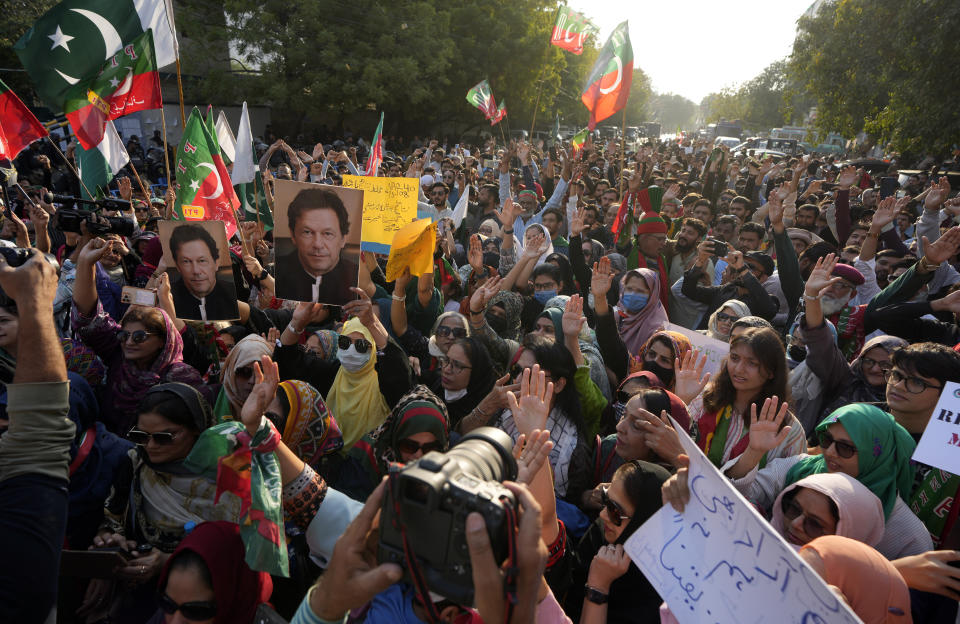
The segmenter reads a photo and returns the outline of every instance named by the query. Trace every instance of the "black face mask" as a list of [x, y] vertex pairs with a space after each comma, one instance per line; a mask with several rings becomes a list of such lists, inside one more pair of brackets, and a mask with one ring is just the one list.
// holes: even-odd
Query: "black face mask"
[[645, 361], [642, 369], [654, 373], [657, 377], [665, 386], [669, 386], [672, 382], [674, 377], [674, 370], [662, 367], [654, 362]]
[[802, 362], [806, 359], [807, 353], [806, 348], [798, 345], [790, 345], [787, 350], [789, 357], [793, 360], [797, 362]]
[[487, 313], [485, 317], [488, 324], [497, 334], [504, 334], [507, 330], [507, 321], [506, 317]]

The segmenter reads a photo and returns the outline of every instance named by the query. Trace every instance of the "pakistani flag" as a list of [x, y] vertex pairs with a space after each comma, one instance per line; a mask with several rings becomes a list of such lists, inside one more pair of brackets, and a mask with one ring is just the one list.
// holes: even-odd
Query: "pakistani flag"
[[571, 145], [574, 149], [575, 156], [582, 148], [588, 137], [589, 132], [587, 128], [585, 128], [580, 131], [574, 135], [574, 136], [571, 140]]
[[95, 199], [87, 193], [87, 188], [97, 198], [108, 196], [108, 186], [117, 173], [129, 162], [129, 157], [112, 121], [107, 120], [100, 142], [90, 150], [86, 149], [81, 145], [76, 148], [76, 161], [82, 183], [81, 188], [82, 197], [86, 199]]
[[384, 114], [385, 113], [381, 112], [381, 117], [372, 143], [370, 155], [368, 158], [366, 173], [363, 175], [376, 177], [383, 158], [382, 139], [382, 130]]
[[558, 9], [556, 22], [551, 37], [550, 43], [578, 55], [582, 54], [584, 41], [592, 34], [597, 32], [598, 28], [585, 16], [567, 6], [562, 6]]
[[223, 110], [221, 110], [217, 119], [215, 126], [217, 140], [226, 163], [229, 165], [235, 161], [236, 141], [225, 114]]
[[263, 180], [255, 156], [251, 126], [246, 102], [244, 102], [237, 136], [236, 157], [233, 165], [232, 176], [236, 193], [241, 203], [245, 220], [256, 220], [263, 225], [265, 231], [273, 230], [273, 217], [265, 197]]
[[[229, 239], [236, 233], [237, 227], [234, 211], [241, 205], [234, 191], [216, 139], [195, 107], [189, 117], [177, 153], [175, 169], [177, 195], [174, 212], [174, 219], [224, 221]], [[211, 114], [209, 127], [214, 127]]]
[[63, 110], [63, 103], [69, 89], [81, 82], [96, 77], [104, 63], [131, 41], [151, 28], [153, 32], [157, 68], [174, 63], [178, 55], [171, 0], [65, 0], [52, 8], [35, 22], [13, 47], [34, 82], [41, 98], [56, 111]]
[[612, 33], [602, 49], [586, 83], [581, 99], [590, 112], [589, 129], [593, 130], [598, 123], [624, 108], [628, 99], [632, 82], [633, 66], [633, 57], [629, 34], [628, 21], [623, 21]]
[[499, 106], [496, 110], [494, 114], [490, 119], [490, 124], [491, 126], [495, 125], [504, 119], [507, 115], [507, 111], [504, 100], [502, 100]]
[[488, 80], [484, 79], [469, 90], [466, 96], [467, 101], [484, 113], [486, 119], [490, 119], [496, 112], [496, 107]]
[[104, 64], [98, 76], [89, 81], [81, 81], [67, 92], [64, 110], [73, 130], [84, 149], [93, 149], [102, 139], [106, 122], [138, 111], [161, 108], [160, 84], [155, 62], [152, 31], [147, 31], [117, 52]]

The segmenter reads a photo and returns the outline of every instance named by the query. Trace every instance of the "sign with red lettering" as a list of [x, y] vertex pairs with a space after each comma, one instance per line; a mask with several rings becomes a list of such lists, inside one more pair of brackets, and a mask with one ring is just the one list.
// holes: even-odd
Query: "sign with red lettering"
[[912, 459], [954, 474], [960, 474], [960, 384], [953, 382], [947, 382], [942, 391], [938, 402], [930, 418], [913, 455]]

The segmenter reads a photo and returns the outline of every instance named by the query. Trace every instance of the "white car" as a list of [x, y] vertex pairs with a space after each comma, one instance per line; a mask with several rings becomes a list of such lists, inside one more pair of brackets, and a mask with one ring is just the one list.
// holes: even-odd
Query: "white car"
[[736, 137], [722, 136], [718, 136], [714, 141], [714, 146], [716, 147], [721, 145], [725, 145], [729, 148], [733, 148], [738, 146], [742, 143], [741, 139]]

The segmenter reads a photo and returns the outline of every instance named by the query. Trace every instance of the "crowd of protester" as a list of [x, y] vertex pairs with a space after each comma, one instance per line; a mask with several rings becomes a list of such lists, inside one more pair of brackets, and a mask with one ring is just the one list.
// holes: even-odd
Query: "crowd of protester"
[[[77, 182], [58, 154], [39, 141], [15, 159], [21, 186], [6, 191], [0, 259], [0, 525], [6, 564], [0, 577], [0, 622], [423, 622], [559, 622], [674, 622], [668, 607], [623, 550], [626, 539], [665, 503], [681, 509], [690, 496], [678, 425], [865, 622], [951, 622], [958, 616], [960, 477], [910, 459], [947, 382], [960, 382], [960, 203], [945, 176], [916, 173], [893, 195], [880, 197], [881, 173], [811, 156], [757, 159], [695, 141], [654, 142], [622, 155], [619, 142], [581, 146], [391, 140], [378, 175], [419, 179], [421, 206], [439, 227], [432, 272], [386, 281], [386, 256], [363, 253], [355, 299], [341, 307], [277, 299], [272, 232], [248, 219], [230, 250], [241, 320], [207, 323], [177, 319], [157, 229], [170, 216], [175, 189], [124, 173], [114, 183], [135, 231], [129, 236], [65, 230], [48, 193], [78, 195]], [[519, 476], [507, 485], [519, 502], [519, 532], [508, 597], [482, 516], [470, 514], [464, 527], [475, 581], [474, 604], [459, 604], [401, 581], [401, 566], [376, 562], [377, 521], [390, 468], [451, 447], [483, 425], [501, 429], [514, 440]], [[274, 178], [340, 184], [342, 175], [363, 170], [367, 146], [350, 141], [295, 148], [278, 138], [259, 147], [268, 203]], [[91, 578], [60, 567], [61, 552], [119, 553], [123, 562]], [[730, 345], [716, 374], [704, 373], [705, 356], [691, 345], [691, 331]], [[124, 285], [157, 291], [155, 308], [123, 303]], [[248, 471], [248, 490], [222, 488], [230, 467]], [[36, 250], [19, 267], [14, 248]]]

